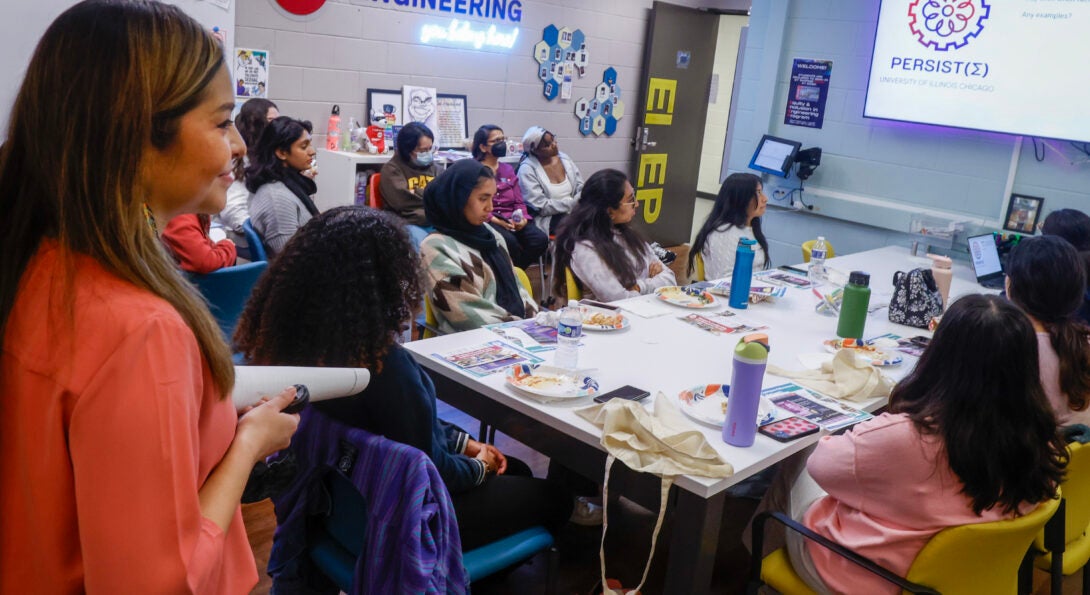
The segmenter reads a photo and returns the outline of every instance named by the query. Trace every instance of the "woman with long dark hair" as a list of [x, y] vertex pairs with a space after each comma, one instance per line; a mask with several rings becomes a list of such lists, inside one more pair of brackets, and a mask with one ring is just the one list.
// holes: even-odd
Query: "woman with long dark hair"
[[[211, 220], [223, 226], [229, 233], [229, 238], [237, 245], [245, 246], [243, 223], [250, 217], [249, 208], [250, 193], [245, 184], [245, 170], [248, 164], [248, 159], [244, 157], [234, 164], [233, 174], [235, 179], [227, 192], [226, 206]], [[235, 119], [235, 125], [249, 153], [253, 152], [260, 135], [267, 123], [280, 115], [276, 104], [265, 98], [251, 98], [244, 103]], [[248, 257], [250, 253], [247, 248], [241, 255]]]
[[250, 206], [253, 227], [263, 240], [270, 257], [278, 253], [296, 231], [319, 212], [311, 197], [317, 190], [314, 180], [302, 174], [310, 168], [316, 151], [312, 143], [310, 122], [282, 116], [271, 121], [262, 132], [246, 170], [246, 187], [253, 195]]
[[768, 244], [761, 227], [761, 218], [765, 212], [768, 200], [759, 177], [748, 173], [733, 173], [724, 180], [711, 212], [698, 233], [690, 252], [688, 270], [692, 275], [696, 254], [702, 255], [706, 279], [730, 278], [733, 270], [736, 252], [740, 239], [745, 238], [756, 241], [754, 266], [767, 269], [770, 263], [768, 255]]
[[453, 332], [478, 328], [488, 324], [531, 317], [537, 313], [537, 306], [518, 280], [503, 238], [487, 224], [493, 210], [492, 198], [496, 191], [495, 176], [490, 168], [474, 160], [466, 159], [454, 163], [429, 184], [424, 194], [424, 204], [428, 219], [437, 231], [428, 235], [419, 248], [425, 271], [425, 292], [435, 314], [441, 332]]
[[287, 447], [299, 417], [280, 412], [295, 397], [293, 388], [239, 417], [229, 397], [235, 383], [231, 353], [201, 296], [185, 281], [156, 237], [163, 223], [181, 213], [211, 213], [222, 209], [233, 163], [245, 150], [230, 118], [235, 98], [222, 47], [212, 34], [175, 6], [139, 0], [99, 0], [74, 4], [52, 23], [36, 46], [12, 109], [0, 160], [0, 382], [4, 413], [0, 418], [0, 449], [8, 454], [0, 467], [0, 543], [17, 545], [0, 548], [0, 593], [248, 593], [257, 582], [257, 571], [242, 522], [240, 500], [252, 467], [272, 452]]
[[[1090, 216], [1076, 209], [1060, 209], [1050, 213], [1042, 224], [1041, 233], [1047, 236], [1058, 236], [1068, 241], [1077, 250], [1089, 284], [1090, 284]], [[1089, 287], [1077, 312], [1077, 316], [1085, 323], [1090, 324], [1090, 287]]]
[[425, 237], [434, 230], [425, 213], [423, 198], [425, 189], [438, 175], [438, 168], [434, 162], [434, 133], [421, 122], [408, 122], [399, 132], [396, 139], [395, 153], [380, 171], [379, 189], [384, 201], [384, 208], [403, 219], [412, 238], [414, 247], [418, 247]]
[[[1016, 306], [998, 296], [970, 295], [953, 302], [913, 371], [892, 390], [888, 412], [858, 425], [846, 434], [823, 437], [807, 463], [808, 475], [801, 476], [792, 493], [793, 513], [814, 531], [848, 547], [903, 577], [927, 540], [946, 527], [1012, 518], [1032, 510], [1038, 503], [1054, 497], [1066, 463], [1066, 449], [1038, 376], [1037, 340], [1031, 322]], [[896, 587], [828, 550], [789, 531], [786, 539], [793, 568], [818, 592], [897, 593]]]
[[1030, 317], [1036, 331], [1042, 384], [1060, 423], [1064, 425], [1077, 423], [1090, 424], [1090, 328], [1076, 316], [1086, 292], [1086, 279], [1081, 256], [1070, 243], [1057, 235], [1024, 238], [1011, 252], [1008, 262], [1006, 280], [1008, 297]]
[[[673, 272], [661, 262], [643, 238], [630, 224], [635, 215], [637, 203], [633, 189], [624, 173], [611, 169], [605, 169], [595, 173], [587, 180], [580, 200], [561, 226], [556, 239], [556, 265], [558, 272], [570, 267], [587, 298], [609, 301], [650, 293], [657, 288], [677, 284]], [[559, 272], [555, 277], [553, 290], [558, 295], [566, 295], [566, 276]]]
[[499, 160], [507, 154], [507, 143], [503, 130], [496, 125], [483, 125], [474, 133], [472, 153], [474, 158], [493, 170], [496, 177], [497, 191], [493, 198], [493, 210], [489, 224], [503, 237], [514, 264], [523, 269], [538, 261], [548, 247], [548, 235], [530, 223], [532, 218], [522, 196], [518, 179], [512, 166]]
[[[436, 390], [426, 372], [396, 340], [410, 322], [423, 294], [419, 275], [420, 261], [405, 230], [394, 215], [362, 207], [338, 207], [314, 218], [295, 235], [258, 283], [235, 332], [235, 343], [252, 364], [346, 367], [367, 367], [373, 372], [367, 388], [358, 395], [312, 404], [319, 411], [345, 423], [420, 449], [431, 458], [453, 499], [464, 549], [471, 549], [530, 526], [541, 524], [555, 530], [564, 524], [571, 513], [572, 497], [554, 483], [532, 478], [529, 467], [436, 417]], [[273, 557], [299, 540], [278, 533]]]

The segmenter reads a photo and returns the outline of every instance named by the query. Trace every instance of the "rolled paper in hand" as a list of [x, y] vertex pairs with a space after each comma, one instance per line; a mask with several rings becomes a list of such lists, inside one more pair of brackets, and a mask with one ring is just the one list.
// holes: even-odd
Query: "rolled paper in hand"
[[248, 406], [258, 404], [261, 398], [276, 396], [289, 386], [301, 384], [308, 388], [311, 402], [350, 396], [357, 394], [365, 389], [370, 379], [369, 369], [363, 368], [342, 368], [275, 366], [235, 366], [236, 380], [232, 400], [238, 411]]

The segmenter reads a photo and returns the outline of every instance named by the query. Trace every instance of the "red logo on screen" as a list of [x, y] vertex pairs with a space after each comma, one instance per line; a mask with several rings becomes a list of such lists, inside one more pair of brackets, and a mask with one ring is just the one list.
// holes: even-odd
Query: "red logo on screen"
[[325, 0], [276, 0], [280, 6], [290, 13], [297, 15], [308, 15], [318, 10], [325, 2]]

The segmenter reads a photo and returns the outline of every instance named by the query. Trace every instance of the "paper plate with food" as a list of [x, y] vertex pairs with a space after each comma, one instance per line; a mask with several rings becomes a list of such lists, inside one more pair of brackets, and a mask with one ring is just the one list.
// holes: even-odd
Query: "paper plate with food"
[[843, 349], [852, 349], [861, 357], [870, 361], [872, 365], [879, 367], [896, 365], [903, 362], [903, 356], [886, 350], [880, 342], [855, 339], [839, 339], [824, 340], [825, 349], [834, 354]]
[[611, 311], [590, 306], [580, 305], [583, 318], [583, 330], [600, 331], [608, 331], [621, 330], [629, 327], [630, 325], [628, 318], [618, 311]]
[[[682, 391], [678, 396], [680, 408], [685, 415], [696, 421], [722, 428], [726, 415], [726, 409], [728, 401], [729, 385], [725, 384], [709, 384], [696, 386]], [[775, 420], [777, 410], [774, 404], [765, 397], [760, 397], [756, 425], [760, 426]]]
[[706, 290], [684, 286], [670, 286], [660, 288], [655, 291], [656, 297], [660, 300], [675, 305], [688, 308], [709, 308], [718, 305], [716, 298]]
[[506, 376], [506, 383], [513, 388], [535, 395], [552, 398], [577, 398], [596, 395], [599, 389], [597, 381], [589, 375], [589, 370], [569, 370], [548, 365], [520, 364], [509, 367]]

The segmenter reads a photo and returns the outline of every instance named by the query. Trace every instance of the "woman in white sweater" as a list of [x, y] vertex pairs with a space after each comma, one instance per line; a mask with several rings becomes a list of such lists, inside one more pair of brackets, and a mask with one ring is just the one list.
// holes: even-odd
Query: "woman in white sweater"
[[695, 255], [700, 254], [704, 262], [705, 277], [709, 280], [731, 277], [734, 266], [736, 250], [740, 239], [747, 238], [756, 241], [754, 268], [768, 268], [769, 264], [767, 241], [761, 229], [761, 216], [765, 213], [768, 200], [759, 177], [748, 173], [736, 173], [729, 175], [722, 185], [712, 210], [697, 236], [690, 252], [688, 271], [693, 274]]
[[[581, 199], [558, 230], [556, 244], [556, 260], [558, 271], [570, 266], [585, 295], [603, 301], [611, 301], [650, 293], [659, 287], [676, 285], [675, 275], [655, 255], [648, 244], [630, 224], [635, 215], [637, 203], [633, 188], [623, 173], [611, 168], [594, 173], [584, 185]], [[554, 292], [565, 296], [566, 277], [558, 273], [554, 280]]]

